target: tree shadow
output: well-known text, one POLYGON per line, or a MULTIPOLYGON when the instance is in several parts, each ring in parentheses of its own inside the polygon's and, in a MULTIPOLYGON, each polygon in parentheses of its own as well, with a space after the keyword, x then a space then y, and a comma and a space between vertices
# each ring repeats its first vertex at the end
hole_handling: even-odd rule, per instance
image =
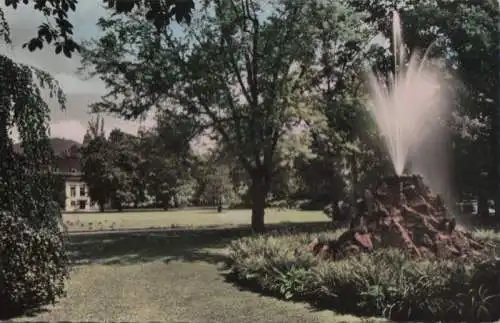
MULTIPOLYGON (((148 232, 143 230, 137 231, 126 230, 122 232, 118 231, 112 232, 69 235, 67 241, 68 250, 73 265, 92 264, 104 264, 108 265, 141 263, 161 260, 167 263, 174 260, 190 262, 202 261, 214 264, 222 263, 228 258, 221 251, 236 239, 252 235, 251 229, 247 226, 228 228, 182 229, 171 229, 163 231, 148 232)), ((266 230, 284 234, 290 232, 317 232, 326 230, 330 228, 330 222, 313 222, 311 223, 282 223, 270 225, 266 230)))
POLYGON ((17 310, 15 309, 8 309, 2 308, 2 311, 0 311, 0 321, 7 321, 17 317, 24 316, 24 317, 33 318, 44 313, 50 312, 49 308, 43 307, 36 307, 38 308, 22 309, 17 310))

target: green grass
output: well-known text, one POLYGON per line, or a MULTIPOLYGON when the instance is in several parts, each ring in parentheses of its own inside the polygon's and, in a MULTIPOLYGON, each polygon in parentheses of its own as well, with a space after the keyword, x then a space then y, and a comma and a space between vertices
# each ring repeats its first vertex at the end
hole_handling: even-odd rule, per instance
MULTIPOLYGON (((219 214, 215 210, 199 209, 192 209, 190 210, 177 210, 158 212, 151 211, 147 212, 125 212, 103 213, 69 213, 63 214, 63 219, 65 224, 70 232, 81 231, 92 231, 130 229, 153 229, 179 227, 201 227, 247 225, 250 224, 251 210, 226 210, 219 214)), ((328 219, 321 211, 304 211, 294 210, 280 211, 276 209, 266 209, 266 223, 299 222, 317 222, 328 221, 328 219)))
MULTIPOLYGON (((174 322, 278 322, 373 322, 373 320, 363 320, 351 315, 338 315, 330 311, 318 311, 305 304, 286 302, 241 290, 224 279, 220 265, 226 258, 228 244, 236 238, 248 235, 250 230, 238 228, 205 231, 138 233, 116 233, 75 235, 70 237, 69 245, 74 265, 67 287, 67 296, 57 304, 31 316, 15 318, 20 321, 151 321, 174 322)), ((315 231, 316 223, 308 226, 298 226, 307 231, 315 231)))

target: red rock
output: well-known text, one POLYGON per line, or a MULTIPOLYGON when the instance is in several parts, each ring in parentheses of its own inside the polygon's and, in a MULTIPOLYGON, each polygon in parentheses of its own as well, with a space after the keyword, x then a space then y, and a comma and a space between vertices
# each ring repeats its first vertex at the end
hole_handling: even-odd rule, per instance
POLYGON ((441 197, 432 195, 419 176, 404 176, 400 177, 385 178, 375 189, 370 192, 365 191, 365 197, 371 199, 364 204, 372 208, 365 211, 352 221, 350 229, 333 242, 321 243, 316 239, 308 245, 308 250, 323 254, 328 253, 336 259, 354 253, 373 250, 379 248, 400 248, 417 257, 467 257, 486 256, 491 250, 489 246, 473 239, 471 234, 456 229, 454 220, 447 211, 441 197))
POLYGON ((373 244, 371 240, 371 235, 368 233, 363 234, 359 233, 355 233, 354 236, 354 237, 359 243, 359 244, 365 248, 370 251, 373 250, 373 244))

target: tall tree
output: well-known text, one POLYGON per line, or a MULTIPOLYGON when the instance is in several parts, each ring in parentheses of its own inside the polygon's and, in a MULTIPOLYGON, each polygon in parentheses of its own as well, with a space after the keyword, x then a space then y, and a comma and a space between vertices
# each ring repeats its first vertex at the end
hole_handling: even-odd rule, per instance
POLYGON ((317 203, 317 207, 346 197, 344 188, 349 185, 354 199, 358 182, 362 182, 370 170, 370 164, 373 159, 374 129, 365 107, 364 72, 383 58, 381 46, 376 40, 378 32, 368 20, 369 14, 361 9, 358 10, 350 5, 351 1, 337 3, 319 2, 312 2, 310 12, 314 42, 316 50, 315 63, 311 65, 310 71, 312 78, 311 90, 317 94, 319 106, 326 117, 322 127, 314 127, 309 130, 312 137, 310 145, 314 158, 305 158, 298 164, 301 178, 308 187, 303 187, 302 193, 307 191, 317 203))
POLYGON ((141 133, 141 144, 140 151, 143 157, 143 171, 145 175, 145 186, 147 193, 155 198, 157 204, 161 205, 165 208, 169 207, 173 204, 176 206, 181 206, 189 203, 194 194, 194 179, 192 178, 193 156, 189 143, 197 131, 193 125, 192 120, 187 118, 170 118, 160 112, 156 117, 156 125, 147 131, 141 133))
POLYGON ((112 188, 112 172, 109 154, 110 147, 104 132, 104 122, 102 117, 98 116, 91 120, 81 148, 82 159, 81 159, 83 175, 83 179, 88 184, 89 195, 92 200, 97 202, 101 212, 104 211, 105 205, 109 199, 112 188))
POLYGON ((199 172, 198 183, 200 191, 200 199, 212 205, 216 205, 218 206, 233 201, 234 191, 231 174, 231 169, 233 165, 229 164, 217 151, 212 151, 206 158, 200 161, 201 165, 203 169, 199 172))
POLYGON ((107 157, 111 166, 111 178, 112 188, 110 191, 110 195, 112 207, 120 211, 122 210, 124 205, 130 205, 135 203, 139 197, 134 193, 141 194, 141 183, 137 177, 141 159, 139 151, 134 150, 138 148, 134 143, 138 137, 123 132, 119 129, 113 129, 110 133, 108 139, 108 144, 109 150, 107 153, 107 157))
POLYGON ((278 1, 261 7, 262 2, 251 0, 240 1, 213 1, 200 12, 200 19, 194 22, 192 28, 184 30, 185 35, 179 37, 169 28, 157 34, 138 11, 128 16, 118 16, 108 19, 101 19, 99 26, 104 30, 104 36, 88 44, 83 63, 95 66, 95 73, 110 87, 110 92, 93 108, 119 114, 125 117, 135 117, 155 106, 170 114, 171 118, 188 117, 197 122, 198 127, 211 129, 241 163, 251 179, 252 213, 252 228, 256 231, 264 230, 264 212, 266 196, 276 167, 275 156, 277 144, 285 133, 306 119, 312 124, 315 114, 311 96, 307 94, 307 75, 302 75, 303 67, 311 62, 314 55, 309 29, 311 17, 305 14, 309 5, 300 1, 278 1), (127 93, 127 97, 119 97, 117 102, 112 99, 119 93, 127 93))

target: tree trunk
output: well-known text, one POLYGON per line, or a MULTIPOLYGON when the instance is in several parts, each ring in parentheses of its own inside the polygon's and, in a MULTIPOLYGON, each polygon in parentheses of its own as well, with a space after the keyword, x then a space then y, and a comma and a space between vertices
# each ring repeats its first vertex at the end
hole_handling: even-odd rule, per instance
POLYGON ((478 197, 478 216, 479 216, 484 219, 488 219, 489 215, 488 201, 487 196, 485 193, 486 192, 481 192, 479 196, 478 197))
POLYGON ((358 175, 357 160, 357 156, 355 152, 352 152, 351 157, 350 155, 351 161, 351 177, 352 183, 351 198, 351 217, 355 217, 357 216, 359 211, 357 207, 358 191, 358 175))
POLYGON ((484 221, 484 219, 488 219, 489 215, 488 198, 489 187, 488 186, 488 176, 487 174, 483 172, 480 176, 481 182, 480 181, 480 186, 478 194, 478 216, 480 216, 484 221))
POLYGON ((251 225, 253 233, 260 233, 264 232, 265 228, 264 216, 265 214, 265 204, 267 192, 267 184, 264 176, 254 176, 252 179, 251 193, 252 201, 252 208, 251 225))
POLYGON ((492 123, 493 121, 491 137, 493 157, 493 168, 492 173, 494 201, 495 217, 495 222, 498 223, 500 218, 500 108, 497 101, 495 113, 493 114, 492 123))

